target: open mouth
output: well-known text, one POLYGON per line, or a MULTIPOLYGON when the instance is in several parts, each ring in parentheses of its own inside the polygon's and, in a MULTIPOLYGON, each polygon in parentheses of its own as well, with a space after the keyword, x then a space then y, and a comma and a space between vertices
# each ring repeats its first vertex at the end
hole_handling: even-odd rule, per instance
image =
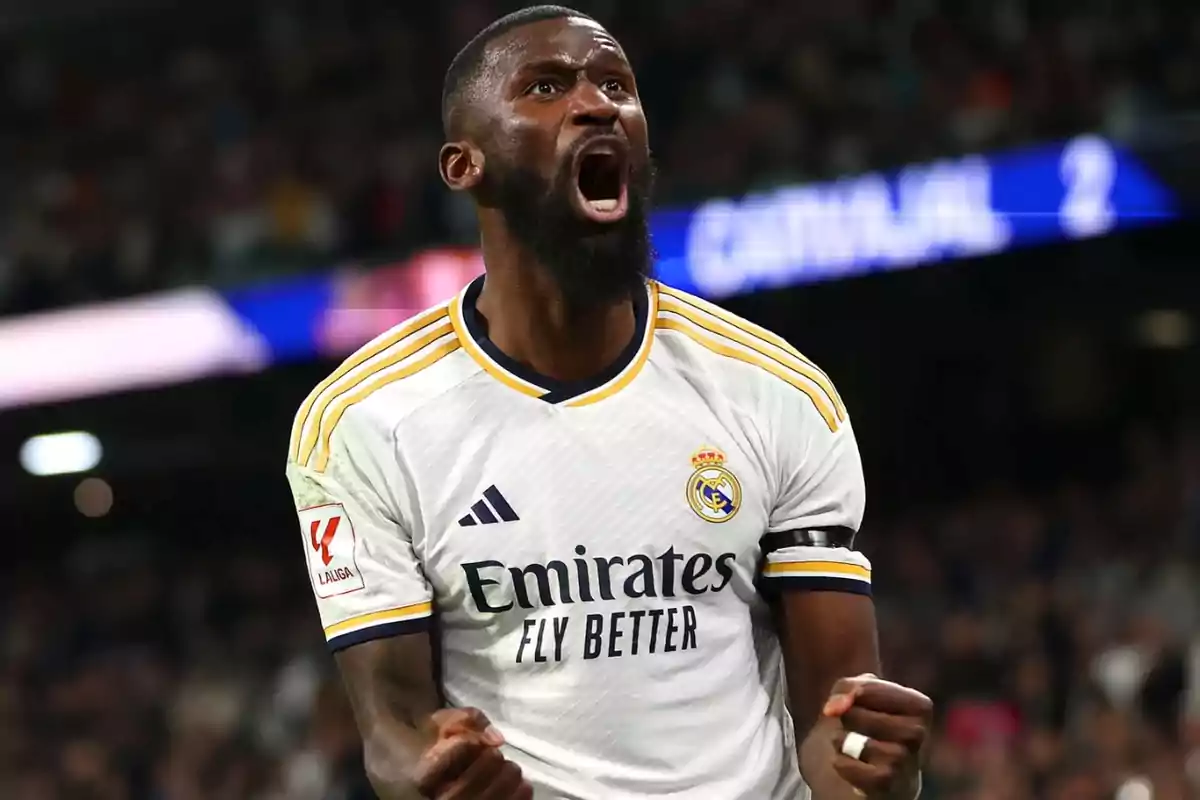
POLYGON ((624 217, 628 205, 626 185, 627 181, 626 159, 614 149, 598 146, 582 155, 578 163, 576 182, 579 206, 584 216, 596 222, 613 222, 624 217))

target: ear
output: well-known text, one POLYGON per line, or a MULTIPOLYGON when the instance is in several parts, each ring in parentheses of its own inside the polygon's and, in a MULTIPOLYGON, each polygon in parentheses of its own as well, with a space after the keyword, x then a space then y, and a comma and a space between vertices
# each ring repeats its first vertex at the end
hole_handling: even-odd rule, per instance
POLYGON ((485 159, 481 151, 468 142, 448 142, 443 145, 439 153, 439 170, 442 180, 452 191, 465 191, 475 188, 482 180, 485 159))

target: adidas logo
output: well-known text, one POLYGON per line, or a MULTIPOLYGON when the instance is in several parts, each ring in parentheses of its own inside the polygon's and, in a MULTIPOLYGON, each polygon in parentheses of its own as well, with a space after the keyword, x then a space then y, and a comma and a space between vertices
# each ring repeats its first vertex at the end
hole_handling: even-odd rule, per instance
POLYGON ((471 512, 459 519, 458 524, 462 526, 473 526, 479 524, 489 524, 518 521, 519 517, 496 487, 492 485, 483 492, 483 498, 471 506, 471 512))

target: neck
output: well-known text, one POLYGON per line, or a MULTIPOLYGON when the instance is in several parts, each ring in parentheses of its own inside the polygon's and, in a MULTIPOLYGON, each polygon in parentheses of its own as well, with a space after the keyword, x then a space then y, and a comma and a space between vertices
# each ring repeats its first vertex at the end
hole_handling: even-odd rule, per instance
POLYGON ((475 308, 487 320, 489 339, 504 353, 542 375, 561 381, 583 380, 598 374, 616 361, 635 335, 637 326, 632 297, 614 304, 580 309, 569 306, 548 270, 538 263, 503 230, 490 230, 481 224, 481 241, 487 276, 475 308))

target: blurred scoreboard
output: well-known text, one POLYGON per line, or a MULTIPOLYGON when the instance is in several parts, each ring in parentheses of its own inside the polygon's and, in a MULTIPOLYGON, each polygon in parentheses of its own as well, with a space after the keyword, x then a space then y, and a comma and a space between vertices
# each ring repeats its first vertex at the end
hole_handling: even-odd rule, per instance
MULTIPOLYGON (((1174 220, 1182 214, 1176 194, 1131 153, 1104 139, 1085 135, 1068 142, 988 156, 972 156, 814 185, 789 186, 739 199, 712 199, 694 208, 660 210, 651 220, 659 277, 670 285, 714 299, 769 289, 912 268, 953 259, 1001 253, 1019 247, 1099 237, 1117 231, 1174 220)), ((339 358, 423 309, 447 299, 484 270, 478 250, 433 248, 400 263, 369 269, 350 264, 324 273, 223 292, 200 287, 130 300, 0 321, 0 408, 68 400, 123 390, 164 386, 217 375, 257 373, 279 363, 339 358)))
POLYGON ((915 267, 952 259, 996 254, 1018 247, 1103 236, 1117 230, 1176 219, 1181 211, 1172 192, 1128 152, 1099 137, 1087 135, 1056 146, 1040 147, 987 157, 976 155, 908 167, 891 174, 868 174, 825 184, 791 186, 737 200, 713 199, 692 210, 663 212, 656 222, 654 242, 660 257, 659 274, 666 283, 713 299, 752 291, 915 267))

